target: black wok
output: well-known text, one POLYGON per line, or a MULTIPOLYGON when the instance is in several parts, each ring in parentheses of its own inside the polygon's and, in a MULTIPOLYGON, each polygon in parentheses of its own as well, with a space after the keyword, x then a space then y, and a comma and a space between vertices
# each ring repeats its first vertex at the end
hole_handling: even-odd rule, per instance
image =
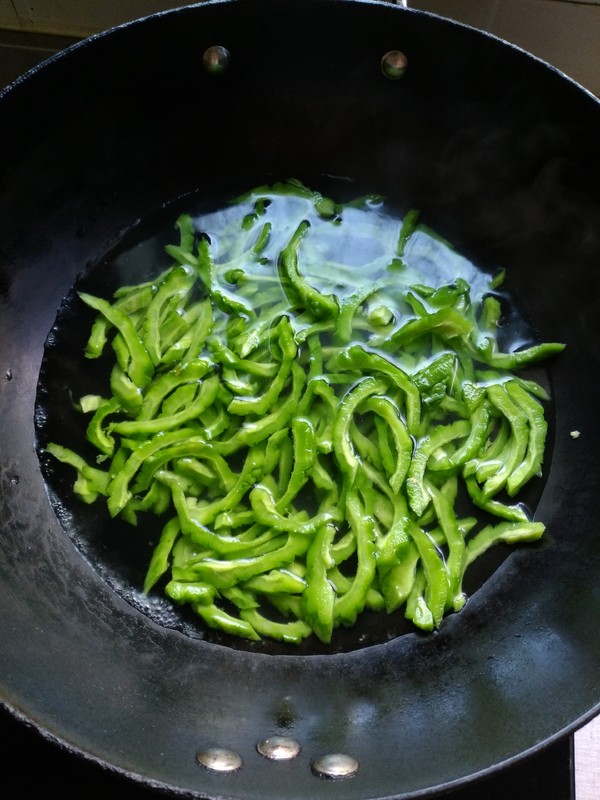
POLYGON ((0 413, 2 530, 0 544, 0 698, 7 708, 67 748, 146 785, 189 796, 217 798, 409 798, 466 783, 540 751, 576 729, 600 710, 600 561, 598 467, 600 208, 599 101, 548 66, 495 38, 436 17, 380 3, 321 0, 248 0, 202 4, 147 18, 76 45, 20 80, 0 96, 0 122, 6 154, 0 176, 0 316, 2 351, 0 413), (463 612, 449 617, 434 636, 409 632, 400 621, 366 619, 327 648, 245 647, 213 636, 138 593, 148 542, 110 527, 97 509, 83 508, 68 497, 66 478, 40 465, 38 450, 45 437, 72 426, 64 377, 78 377, 78 343, 58 330, 47 340, 60 306, 78 278, 128 233, 128 243, 148 234, 186 199, 210 208, 260 182, 292 176, 355 195, 374 190, 391 197, 400 208, 419 207, 426 222, 490 273, 505 266, 511 292, 530 326, 545 340, 565 341, 568 349, 546 371, 553 393, 550 446, 543 476, 529 500, 549 528, 541 544, 487 562, 463 612), (345 753, 358 760, 358 772, 342 781, 315 776, 312 762, 327 753, 345 753), (196 763, 196 753, 216 745, 241 755, 244 766, 229 775, 208 770, 196 763), (273 762, 257 753, 257 742, 275 735, 294 737, 301 753, 289 762, 273 762), (380 69, 382 55, 397 48, 407 55, 405 78, 391 81, 380 69), (229 49, 229 68, 217 75, 203 66, 204 50, 216 44, 229 49))

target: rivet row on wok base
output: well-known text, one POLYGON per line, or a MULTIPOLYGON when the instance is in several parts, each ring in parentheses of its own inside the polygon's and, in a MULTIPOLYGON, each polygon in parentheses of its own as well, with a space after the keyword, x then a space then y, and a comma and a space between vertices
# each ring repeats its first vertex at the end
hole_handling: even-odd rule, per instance
MULTIPOLYGON (((336 780, 353 777, 357 772, 359 767, 358 761, 351 756, 341 753, 329 753, 319 757, 312 762, 311 767, 312 773, 323 779, 336 780)), ((197 760, 199 764, 214 772, 228 773, 236 771, 243 767, 243 760, 240 754, 226 748, 212 747, 197 753, 197 760)), ((293 759, 299 755, 301 748, 296 740, 281 736, 274 736, 260 741, 256 747, 259 754, 271 761, 281 761, 293 759)))

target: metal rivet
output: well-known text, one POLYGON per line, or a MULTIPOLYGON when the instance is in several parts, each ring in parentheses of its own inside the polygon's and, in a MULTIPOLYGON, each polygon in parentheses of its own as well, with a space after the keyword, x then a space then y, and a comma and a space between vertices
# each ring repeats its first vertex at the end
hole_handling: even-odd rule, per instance
POLYGON ((219 74, 225 71, 229 65, 230 59, 230 53, 224 46, 212 46, 207 48, 203 55, 203 64, 207 72, 211 74, 219 74))
POLYGON ((405 54, 397 50, 393 50, 386 53, 381 60, 381 68, 384 76, 392 80, 397 80, 403 77, 406 72, 408 64, 408 60, 405 54))
POLYGON ((300 746, 298 742, 291 738, 280 736, 273 736, 258 742, 257 749, 262 756, 275 761, 288 760, 296 757, 300 752, 300 746))
POLYGON ((322 755, 312 763, 312 770, 321 777, 332 779, 339 779, 348 778, 354 776, 358 770, 359 764, 357 760, 351 756, 340 753, 322 755))
POLYGON ((197 759, 198 763, 210 770, 220 772, 231 772, 241 768, 243 762, 241 756, 233 751, 223 748, 218 748, 214 747, 197 753, 197 759))

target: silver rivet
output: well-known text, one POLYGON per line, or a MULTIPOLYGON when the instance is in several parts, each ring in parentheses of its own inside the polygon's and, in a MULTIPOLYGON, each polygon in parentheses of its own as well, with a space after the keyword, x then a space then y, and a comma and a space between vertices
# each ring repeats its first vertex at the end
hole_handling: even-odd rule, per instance
POLYGON ((381 60, 381 68, 384 76, 392 80, 397 80, 403 77, 406 72, 408 64, 408 60, 405 54, 397 50, 393 50, 386 53, 381 60))
POLYGON ((298 742, 291 738, 280 736, 273 736, 258 742, 257 749, 262 756, 275 761, 288 760, 296 757, 300 752, 300 746, 298 742))
POLYGON ((219 74, 225 71, 229 65, 230 59, 230 53, 225 47, 218 45, 207 48, 203 55, 203 64, 207 72, 211 74, 219 74))
POLYGON ((197 759, 198 763, 210 770, 220 772, 231 772, 241 768, 243 763, 241 756, 233 751, 223 748, 218 748, 214 747, 197 753, 197 759))
POLYGON ((339 779, 348 778, 354 776, 358 770, 359 764, 357 760, 351 756, 340 753, 322 755, 312 763, 312 770, 318 775, 325 778, 334 779, 339 779))

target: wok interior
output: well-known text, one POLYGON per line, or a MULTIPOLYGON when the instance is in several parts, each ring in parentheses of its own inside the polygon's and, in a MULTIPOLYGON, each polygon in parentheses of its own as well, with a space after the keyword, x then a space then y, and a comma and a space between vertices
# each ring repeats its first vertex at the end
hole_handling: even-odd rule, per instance
MULTIPOLYGON (((58 308, 79 277, 127 231, 156 218, 159 209, 187 197, 220 198, 281 177, 340 179, 355 194, 374 191, 393 198, 400 209, 419 207, 428 224, 484 269, 507 268, 509 288, 527 319, 545 340, 566 341, 568 354, 548 371, 555 404, 555 439, 537 512, 550 526, 543 547, 510 558, 436 637, 396 636, 403 631, 383 615, 339 637, 339 658, 273 659, 269 664, 271 683, 258 689, 252 653, 239 653, 227 662, 228 678, 236 687, 238 717, 259 722, 288 693, 297 699, 296 731, 308 731, 322 746, 340 747, 333 719, 351 698, 366 697, 376 712, 360 726, 345 728, 344 744, 361 750, 362 772, 340 790, 347 797, 402 796, 472 776, 527 752, 572 725, 600 701, 591 664, 597 664, 598 648, 586 625, 600 604, 593 587, 599 560, 595 521, 599 503, 590 485, 598 434, 592 399, 598 382, 589 365, 597 365, 600 158, 596 144, 600 118, 597 102, 547 67, 493 39, 432 17, 378 4, 349 2, 251 2, 210 4, 154 17, 87 42, 40 70, 2 99, 1 120, 13 158, 4 178, 9 198, 2 206, 3 278, 10 288, 9 354, 36 366, 17 388, 23 402, 4 416, 5 459, 14 452, 23 477, 10 496, 19 509, 34 509, 36 536, 47 530, 41 551, 59 554, 84 587, 51 601, 57 640, 81 637, 88 606, 65 625, 65 615, 82 591, 99 622, 90 629, 94 650, 112 671, 139 622, 120 624, 127 614, 61 541, 65 528, 108 582, 140 609, 144 603, 129 587, 140 586, 149 544, 115 528, 109 535, 99 510, 83 508, 68 500, 64 476, 45 474, 59 501, 60 531, 44 492, 37 459, 23 455, 18 441, 32 440, 38 366, 58 308), (410 68, 402 81, 386 80, 378 67, 382 54, 396 48, 406 52, 410 68), (204 72, 201 53, 216 43, 231 50, 231 68, 219 77, 204 72), (444 746, 422 759, 433 724, 447 743, 457 720, 471 725, 456 747, 444 746), (576 426, 586 429, 586 447, 574 451, 568 433, 576 426), (384 754, 397 748, 408 756, 401 766, 384 754), (501 669, 489 661, 490 650, 502 654, 501 669), (480 736, 493 718, 494 736, 480 736), (311 695, 317 671, 322 684, 311 695)), ((212 693, 228 706, 230 694, 211 665, 223 666, 221 648, 174 640, 170 627, 196 637, 188 623, 159 603, 143 609, 162 629, 146 628, 144 644, 176 679, 185 703, 201 717, 212 693), (204 683, 199 697, 170 660, 199 646, 203 656, 183 673, 202 671, 204 683)), ((77 437, 64 406, 65 379, 79 379, 81 358, 68 318, 46 352, 38 426, 77 437)), ((172 748, 167 769, 157 764, 150 741, 128 755, 127 768, 193 792, 198 779, 172 748)), ((100 745, 86 728, 85 746, 120 766, 131 735, 120 729, 100 745)), ((138 711, 175 728, 169 695, 152 692, 138 711)), ((264 796, 272 776, 258 768, 249 786, 243 773, 235 785, 244 796, 264 796)), ((143 687, 150 656, 130 666, 132 686, 143 687)), ((281 796, 308 796, 319 789, 298 779, 281 796)), ((241 726, 227 735, 250 748, 256 733, 241 726)), ((11 532, 34 523, 19 510, 11 532)), ((35 608, 38 591, 55 598, 42 581, 27 601, 35 608)), ((15 658, 33 657, 35 634, 15 658)), ((215 711, 212 722, 216 736, 223 724, 215 711)), ((46 670, 59 682, 62 670, 46 670)), ((483 579, 498 565, 488 562, 483 579)))

